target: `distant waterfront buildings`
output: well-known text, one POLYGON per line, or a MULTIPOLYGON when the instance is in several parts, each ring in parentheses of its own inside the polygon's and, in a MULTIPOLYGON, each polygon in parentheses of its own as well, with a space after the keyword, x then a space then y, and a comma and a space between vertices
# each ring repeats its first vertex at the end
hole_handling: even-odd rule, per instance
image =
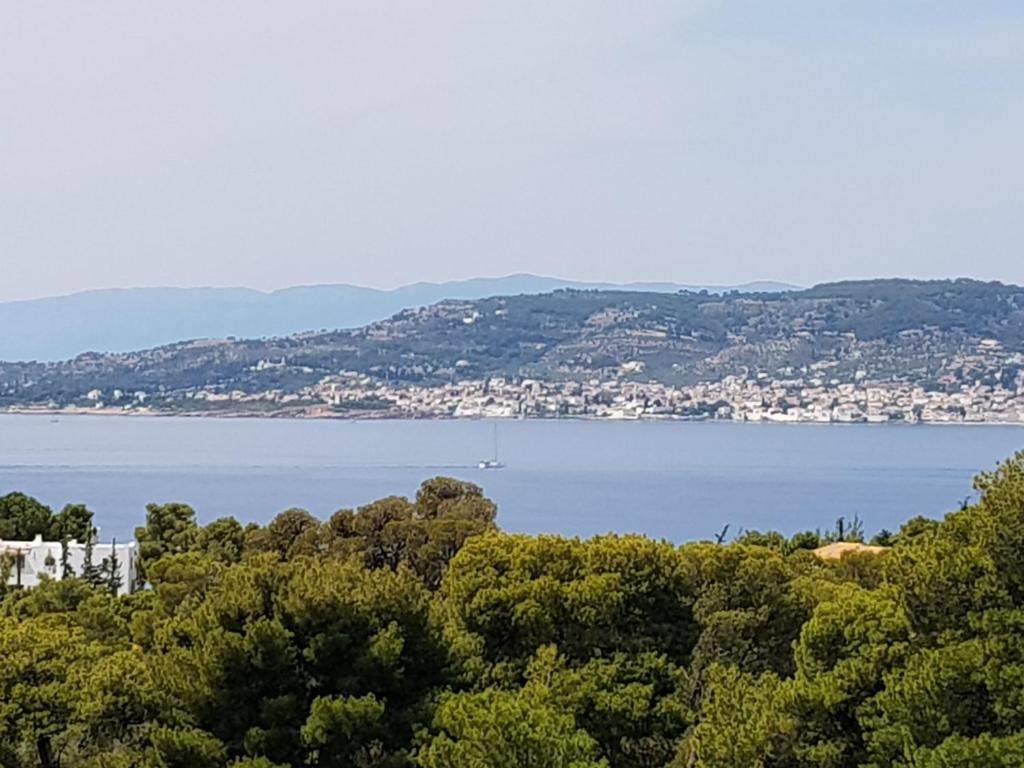
POLYGON ((313 401, 325 402, 336 412, 416 418, 538 418, 583 417, 613 419, 653 418, 793 423, 984 423, 1024 423, 1024 386, 1013 390, 984 384, 964 385, 952 392, 926 390, 923 386, 905 383, 842 382, 820 378, 777 380, 726 377, 719 382, 683 386, 627 381, 547 382, 528 379, 513 381, 502 378, 464 381, 433 387, 387 385, 367 377, 343 376, 328 378, 304 394, 313 401))
MULTIPOLYGON (((923 372, 903 373, 889 369, 884 373, 828 360, 770 371, 752 370, 709 381, 685 384, 643 379, 650 367, 642 361, 630 359, 600 371, 560 370, 545 378, 491 376, 483 379, 463 375, 470 363, 459 359, 448 372, 449 381, 415 384, 368 372, 342 370, 322 377, 314 384, 288 385, 288 375, 310 381, 311 367, 291 364, 286 358, 260 360, 251 371, 273 371, 281 388, 258 390, 236 381, 171 390, 133 391, 93 389, 66 410, 114 413, 173 413, 195 415, 273 415, 358 418, 530 418, 669 419, 796 423, 1024 423, 1024 353, 1007 351, 995 340, 983 339, 973 350, 934 359, 923 372)), ((13 406, 10 411, 59 410, 55 402, 48 406, 13 406)))
MULTIPOLYGON (((624 380, 549 381, 497 378, 460 380, 433 386, 387 383, 366 375, 344 372, 297 391, 270 390, 259 392, 206 388, 148 396, 138 392, 132 401, 120 406, 99 401, 91 407, 64 410, 116 413, 174 413, 196 415, 286 415, 308 417, 382 418, 556 418, 722 420, 748 422, 807 423, 1024 423, 1024 382, 1019 379, 1013 388, 997 383, 944 383, 936 390, 911 382, 841 381, 820 376, 780 379, 728 376, 717 382, 673 386, 665 383, 624 380)), ((29 407, 9 409, 20 412, 47 411, 53 408, 29 407)))

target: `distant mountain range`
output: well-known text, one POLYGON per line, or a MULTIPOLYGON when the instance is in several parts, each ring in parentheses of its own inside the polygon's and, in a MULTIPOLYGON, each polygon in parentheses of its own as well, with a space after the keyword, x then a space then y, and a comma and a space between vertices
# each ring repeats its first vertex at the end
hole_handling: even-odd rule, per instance
POLYGON ((258 338, 283 336, 311 330, 354 328, 384 319, 404 309, 430 305, 445 299, 473 300, 498 295, 538 294, 568 288, 589 290, 626 289, 632 291, 668 293, 683 290, 766 292, 788 291, 796 286, 773 282, 757 282, 734 286, 698 286, 669 283, 634 283, 626 285, 585 282, 523 274, 439 283, 416 283, 388 291, 345 284, 311 285, 266 292, 243 288, 144 288, 97 290, 65 296, 0 303, 0 360, 59 361, 88 351, 115 352, 149 348, 182 340, 208 338, 258 338))

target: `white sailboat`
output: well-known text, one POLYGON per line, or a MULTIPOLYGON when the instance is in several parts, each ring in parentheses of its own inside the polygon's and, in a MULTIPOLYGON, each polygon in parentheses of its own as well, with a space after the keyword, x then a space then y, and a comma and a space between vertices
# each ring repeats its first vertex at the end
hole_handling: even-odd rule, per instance
POLYGON ((493 458, 489 459, 484 459, 478 462, 478 469, 486 470, 501 469, 505 467, 505 464, 500 461, 498 457, 498 436, 497 421, 494 424, 494 449, 493 458))

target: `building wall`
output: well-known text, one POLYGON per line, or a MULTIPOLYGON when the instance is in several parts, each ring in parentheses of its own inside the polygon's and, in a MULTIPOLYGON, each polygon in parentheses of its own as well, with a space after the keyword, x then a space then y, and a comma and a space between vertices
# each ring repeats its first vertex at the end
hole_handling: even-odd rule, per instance
MULTIPOLYGON (((44 577, 59 581, 63 576, 61 542, 43 541, 41 535, 32 541, 8 541, 0 539, 0 557, 7 556, 13 560, 8 584, 15 585, 20 581, 21 587, 30 588, 38 585, 44 577)), ((115 544, 121 579, 119 594, 128 594, 135 584, 137 572, 137 546, 135 542, 115 544)), ((73 540, 67 544, 68 563, 74 575, 81 575, 85 566, 86 556, 86 545, 73 540)), ((92 563, 97 566, 110 557, 115 548, 114 544, 95 543, 92 549, 92 563)))

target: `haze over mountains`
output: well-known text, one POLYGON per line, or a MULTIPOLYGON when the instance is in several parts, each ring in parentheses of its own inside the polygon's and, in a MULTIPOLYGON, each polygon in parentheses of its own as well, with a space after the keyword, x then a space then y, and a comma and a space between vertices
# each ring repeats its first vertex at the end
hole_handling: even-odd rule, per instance
POLYGON ((681 290, 776 292, 797 287, 777 282, 754 282, 736 286, 700 286, 671 283, 645 283, 619 284, 583 282, 526 274, 439 283, 417 283, 390 290, 340 284, 302 286, 267 292, 244 288, 143 288, 96 290, 71 295, 0 303, 0 360, 26 360, 53 361, 67 359, 87 351, 116 352, 144 349, 187 339, 239 337, 252 338, 283 336, 309 330, 354 328, 386 318, 404 309, 429 305, 445 299, 476 299, 500 295, 537 294, 565 288, 604 290, 618 288, 648 292, 675 292, 681 290))

